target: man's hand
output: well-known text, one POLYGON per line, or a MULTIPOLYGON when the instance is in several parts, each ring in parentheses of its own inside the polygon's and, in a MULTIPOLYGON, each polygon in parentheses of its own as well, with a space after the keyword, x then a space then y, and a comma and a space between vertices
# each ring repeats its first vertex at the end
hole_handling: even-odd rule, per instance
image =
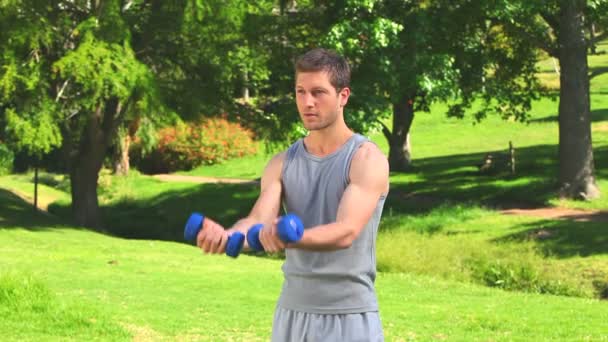
POLYGON ((259 237, 261 243, 264 248, 265 252, 269 253, 273 253, 278 252, 284 250, 286 246, 284 242, 280 240, 277 231, 277 224, 280 218, 277 218, 272 224, 266 225, 260 230, 259 237))
POLYGON ((205 253, 222 254, 225 252, 225 249, 228 238, 228 234, 223 227, 214 221, 207 217, 203 221, 203 227, 199 232, 196 239, 198 247, 202 249, 205 253))

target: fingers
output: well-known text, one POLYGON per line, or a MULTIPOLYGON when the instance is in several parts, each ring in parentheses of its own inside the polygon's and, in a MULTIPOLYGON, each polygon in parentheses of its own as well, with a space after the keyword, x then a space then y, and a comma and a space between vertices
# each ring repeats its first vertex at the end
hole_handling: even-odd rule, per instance
POLYGON ((211 253, 217 254, 221 254, 224 253, 226 244, 228 239, 228 235, 226 232, 222 232, 224 233, 220 235, 215 238, 211 244, 211 253))
POLYGON ((205 253, 223 253, 227 240, 227 234, 223 227, 218 224, 209 218, 205 218, 202 228, 197 236, 197 246, 205 253))
POLYGON ((264 249, 268 253, 275 253, 281 251, 285 249, 285 243, 280 240, 276 231, 276 224, 272 224, 272 225, 265 227, 261 229, 259 234, 260 241, 264 249))

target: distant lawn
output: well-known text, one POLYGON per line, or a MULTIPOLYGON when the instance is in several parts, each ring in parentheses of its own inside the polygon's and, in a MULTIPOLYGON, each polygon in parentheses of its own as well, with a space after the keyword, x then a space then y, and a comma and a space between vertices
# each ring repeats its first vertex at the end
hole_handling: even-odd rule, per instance
MULTIPOLYGON (((27 204, 1 190, 0 197, 4 205, 0 209, 0 315, 0 334, 6 341, 40 340, 136 340, 266 341, 269 337, 273 311, 281 284, 280 260, 243 256, 236 260, 218 256, 204 256, 198 249, 182 243, 147 240, 127 240, 71 227, 51 218, 30 214, 27 204)), ((377 281, 383 327, 388 341, 413 340, 511 341, 568 340, 606 341, 605 323, 608 319, 605 303, 592 300, 508 292, 423 276, 381 272, 377 281)))
MULTIPOLYGON (((605 40, 598 43, 597 50, 597 54, 588 56, 589 72, 591 76, 590 83, 590 89, 592 93, 601 94, 608 94, 608 40, 605 40)), ((559 90, 559 75, 556 70, 559 70, 559 63, 556 59, 550 58, 546 58, 539 63, 539 77, 545 86, 554 90, 559 90)))
MULTIPOLYGON (((416 115, 411 131, 414 170, 408 174, 392 174, 391 183, 396 191, 437 196, 446 199, 471 201, 486 205, 513 205, 532 206, 555 205, 577 208, 599 209, 608 207, 608 195, 595 202, 559 201, 555 193, 558 168, 557 160, 558 146, 557 100, 544 99, 534 104, 529 123, 509 122, 496 117, 490 117, 478 124, 472 118, 456 119, 445 117, 446 106, 442 104, 433 105, 430 113, 420 113, 416 115), (511 140, 516 150, 516 176, 504 174, 491 176, 478 175, 477 168, 485 154, 492 152, 506 152, 511 140)), ((604 194, 608 194, 608 96, 592 95, 593 138, 596 172, 600 188, 604 194)), ((229 161, 223 164, 201 167, 184 174, 252 179, 259 177, 271 156, 261 154, 253 157, 229 161)), ((388 143, 380 133, 369 135, 380 147, 388 155, 388 143)))

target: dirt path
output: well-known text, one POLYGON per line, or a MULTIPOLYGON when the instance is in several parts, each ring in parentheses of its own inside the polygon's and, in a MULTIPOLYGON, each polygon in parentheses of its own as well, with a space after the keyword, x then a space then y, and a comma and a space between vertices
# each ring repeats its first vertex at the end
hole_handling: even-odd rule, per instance
POLYGON ((553 208, 521 209, 515 209, 501 210, 500 213, 507 215, 520 215, 531 216, 549 219, 565 219, 583 222, 608 222, 608 211, 592 210, 586 210, 572 209, 555 207, 553 208))
MULTIPOLYGON (((48 198, 44 198, 39 195, 38 198, 37 208, 40 213, 51 216, 55 216, 48 212, 48 205, 54 201, 48 198)), ((34 203, 34 199, 32 194, 27 194, 13 189, 9 189, 3 188, 11 193, 15 196, 32 205, 32 207, 34 203)))
POLYGON ((197 183, 213 183, 236 184, 257 184, 260 182, 257 180, 228 178, 205 177, 203 176, 174 175, 176 174, 159 174, 152 177, 164 181, 186 182, 197 183))

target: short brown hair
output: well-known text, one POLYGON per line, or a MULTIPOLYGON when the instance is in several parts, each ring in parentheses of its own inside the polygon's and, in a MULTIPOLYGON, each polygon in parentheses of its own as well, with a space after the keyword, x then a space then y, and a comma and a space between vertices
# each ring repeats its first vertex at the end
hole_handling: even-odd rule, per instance
POLYGON ((341 56, 334 51, 321 48, 317 48, 307 52, 299 57, 295 64, 296 76, 298 72, 314 72, 323 71, 328 72, 331 84, 337 91, 350 86, 351 71, 348 63, 345 58, 341 56))

